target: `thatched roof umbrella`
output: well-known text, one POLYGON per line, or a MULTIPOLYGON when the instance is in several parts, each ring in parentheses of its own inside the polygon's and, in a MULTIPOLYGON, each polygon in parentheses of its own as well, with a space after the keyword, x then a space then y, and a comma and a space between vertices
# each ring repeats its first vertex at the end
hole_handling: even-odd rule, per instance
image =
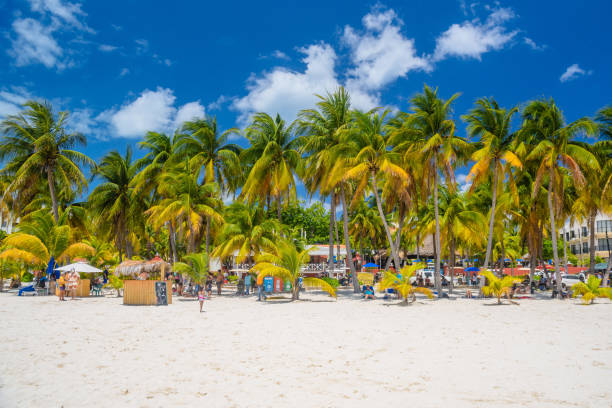
POLYGON ((158 273, 161 275, 170 271, 171 271, 171 264, 165 261, 160 257, 156 255, 154 258, 144 263, 144 271, 150 274, 153 273, 158 273))
POLYGON ((115 268, 114 272, 116 276, 122 275, 126 275, 135 276, 144 271, 144 261, 136 260, 125 260, 115 268))

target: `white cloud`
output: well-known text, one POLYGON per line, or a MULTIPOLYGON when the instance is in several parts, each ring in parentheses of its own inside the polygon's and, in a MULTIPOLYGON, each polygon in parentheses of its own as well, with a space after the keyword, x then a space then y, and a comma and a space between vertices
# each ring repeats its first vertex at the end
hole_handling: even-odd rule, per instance
POLYGON ((136 46, 136 52, 140 54, 144 53, 148 50, 149 46, 149 44, 148 40, 144 39, 137 39, 135 40, 136 46))
POLYGON ((98 48, 100 51, 105 52, 111 52, 117 49, 118 47, 112 45, 104 44, 100 44, 98 48))
POLYGON ((49 68, 57 67, 59 69, 65 68, 66 64, 60 60, 63 55, 63 50, 52 36, 53 28, 43 26, 39 21, 29 18, 19 19, 14 21, 12 27, 17 36, 12 42, 12 47, 9 51, 9 55, 15 58, 15 63, 18 67, 36 63, 40 63, 49 68))
POLYGON ((401 77, 405 77, 408 72, 417 70, 430 71, 431 66, 427 58, 418 56, 413 39, 406 38, 400 31, 402 23, 393 10, 384 10, 375 9, 362 18, 362 22, 365 30, 362 34, 349 26, 344 27, 343 42, 349 46, 351 61, 355 66, 348 71, 347 88, 354 94, 361 94, 358 98, 370 103, 377 99, 366 92, 377 91, 401 77))
POLYGON ((579 76, 588 75, 592 75, 592 70, 586 71, 583 69, 577 64, 571 64, 566 70, 560 77, 560 82, 565 82, 573 80, 579 77, 579 76))
POLYGON ((94 33, 92 29, 78 19, 81 16, 86 16, 86 13, 81 10, 81 4, 75 3, 62 2, 61 0, 29 0, 32 11, 38 12, 44 15, 48 14, 66 24, 74 27, 79 30, 94 33))
POLYGON ((290 60, 290 57, 286 54, 283 52, 279 50, 275 50, 272 54, 272 56, 279 59, 290 60))
POLYGON ((541 51, 547 48, 548 47, 544 44, 540 45, 530 38, 526 37, 524 37, 524 43, 530 47, 532 49, 536 51, 541 51))
POLYGON ((168 129, 173 122, 173 118, 176 111, 174 107, 175 97, 172 90, 158 87, 156 91, 146 90, 135 100, 122 106, 119 110, 112 112, 107 111, 100 115, 102 119, 109 118, 108 120, 116 135, 122 137, 141 137, 146 131, 164 131, 168 129))
POLYGON ((119 76, 122 77, 123 77, 128 74, 129 74, 130 70, 129 69, 124 67, 120 72, 119 76))
POLYGON ((231 99, 224 95, 220 95, 216 100, 208 104, 207 107, 208 110, 220 110, 223 105, 231 99))
POLYGON ((4 90, 0 91, 0 119, 1 119, 7 116, 19 113, 22 109, 22 104, 33 97, 23 88, 17 87, 13 87, 10 91, 4 90))
POLYGON ((93 116, 93 112, 89 109, 85 108, 86 109, 78 109, 71 112, 69 118, 69 123, 68 125, 69 129, 83 134, 87 136, 98 135, 100 131, 98 124, 93 116))
POLYGON ((337 56, 333 49, 328 44, 320 43, 299 49, 306 56, 301 60, 307 65, 304 72, 293 71, 282 67, 277 67, 259 77, 252 75, 247 83, 248 95, 235 100, 231 107, 240 112, 239 121, 244 123, 252 113, 261 111, 273 114, 280 113, 285 120, 293 120, 299 110, 306 106, 312 106, 316 101, 315 93, 323 93, 334 90, 338 85, 334 68, 337 56))
POLYGON ((177 112, 174 122, 176 128, 179 128, 183 122, 192 120, 195 118, 200 118, 204 117, 205 113, 204 105, 203 107, 198 100, 193 102, 190 102, 180 107, 177 112))
POLYGON ((508 8, 499 8, 493 10, 485 22, 481 23, 479 19, 475 19, 471 21, 466 21, 460 24, 453 24, 443 33, 436 39, 436 47, 432 59, 438 61, 453 56, 464 58, 472 58, 480 60, 482 54, 492 50, 498 50, 502 48, 512 40, 519 31, 517 30, 510 31, 505 27, 505 23, 515 17, 514 12, 508 8))

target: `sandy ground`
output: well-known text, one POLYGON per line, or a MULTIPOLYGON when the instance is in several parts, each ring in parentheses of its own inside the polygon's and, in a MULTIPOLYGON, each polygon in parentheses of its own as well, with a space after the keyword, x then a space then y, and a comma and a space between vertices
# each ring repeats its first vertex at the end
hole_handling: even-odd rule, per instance
POLYGON ((123 306, 118 298, 90 298, 59 303, 55 297, 21 297, 0 293, 0 407, 154 407, 197 406, 216 407, 362 407, 399 406, 430 407, 612 407, 612 305, 607 299, 594 306, 582 307, 577 300, 522 300, 520 306, 489 306, 494 300, 421 300, 406 308, 381 300, 367 302, 344 294, 336 302, 314 292, 302 296, 310 301, 258 303, 252 298, 216 297, 204 303, 206 312, 199 314, 197 301, 176 300, 168 307, 123 306))

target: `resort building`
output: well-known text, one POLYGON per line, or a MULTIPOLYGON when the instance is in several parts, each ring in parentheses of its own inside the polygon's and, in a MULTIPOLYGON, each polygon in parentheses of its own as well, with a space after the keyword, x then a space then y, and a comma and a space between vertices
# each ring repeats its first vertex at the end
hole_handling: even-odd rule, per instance
POLYGON ((570 252, 577 256, 581 262, 587 262, 589 258, 589 254, 591 238, 590 234, 594 233, 595 243, 595 255, 606 261, 608 260, 612 251, 612 217, 598 213, 595 219, 595 230, 591 232, 589 226, 586 220, 580 223, 576 222, 571 223, 567 221, 560 236, 561 240, 564 234, 570 252))

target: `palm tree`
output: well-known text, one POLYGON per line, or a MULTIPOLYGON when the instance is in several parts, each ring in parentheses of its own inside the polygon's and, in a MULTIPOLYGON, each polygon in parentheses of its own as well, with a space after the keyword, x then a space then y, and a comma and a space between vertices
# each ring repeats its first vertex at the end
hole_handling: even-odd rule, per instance
POLYGON ((158 189, 161 195, 166 197, 157 204, 148 209, 146 213, 153 222, 156 229, 167 223, 184 223, 188 236, 189 241, 188 252, 199 252, 195 237, 199 236, 204 219, 211 219, 217 222, 222 222, 222 217, 217 210, 221 204, 218 198, 218 188, 216 183, 210 183, 199 186, 197 173, 193 172, 188 161, 186 161, 166 170, 160 177, 158 189))
MULTIPOLYGON (((291 282, 292 286, 292 300, 299 300, 301 270, 302 266, 309 262, 309 250, 298 251, 295 246, 282 240, 272 251, 264 253, 255 257, 256 263, 251 269, 258 273, 258 277, 273 276, 291 282)), ((310 277, 302 277, 302 285, 307 288, 318 288, 330 294, 330 296, 336 297, 336 291, 329 283, 322 279, 310 277)))
POLYGON ((468 131, 471 137, 480 137, 480 148, 471 156, 475 162, 468 176, 468 180, 473 179, 473 186, 488 179, 489 174, 493 174, 492 195, 492 202, 490 215, 487 248, 484 264, 484 269, 488 268, 491 253, 493 237, 494 216, 496 212, 496 206, 499 179, 504 177, 504 162, 511 166, 521 168, 522 164, 512 150, 515 139, 515 135, 511 131, 511 124, 512 116, 519 111, 516 106, 509 110, 500 107, 494 99, 483 98, 476 101, 476 107, 471 110, 469 114, 461 118, 468 123, 468 131))
POLYGON ((358 187, 354 195, 358 197, 368 184, 368 179, 371 184, 372 189, 387 238, 391 254, 394 260, 396 270, 400 269, 399 255, 388 225, 378 189, 377 179, 380 173, 388 178, 396 178, 406 183, 410 176, 398 164, 401 158, 400 154, 392 150, 389 141, 389 137, 385 130, 387 123, 386 117, 391 111, 385 110, 380 114, 375 111, 364 113, 356 111, 354 114, 355 118, 355 126, 351 132, 347 132, 343 140, 346 149, 354 153, 346 159, 347 170, 345 178, 357 180, 358 187))
POLYGON ((68 133, 65 128, 69 117, 69 112, 60 112, 55 115, 50 104, 46 102, 27 101, 24 105, 27 109, 16 115, 9 115, 0 125, 5 136, 0 144, 0 160, 8 162, 1 173, 9 174, 14 177, 6 192, 17 191, 29 185, 35 185, 41 178, 46 176, 53 214, 56 224, 59 220, 59 207, 56 189, 73 188, 80 194, 87 185, 87 181, 80 166, 95 167, 95 163, 84 154, 72 149, 86 144, 86 137, 79 133, 68 133))
POLYGON ((266 218, 266 215, 262 207, 252 206, 248 206, 240 202, 236 202, 226 208, 225 216, 226 222, 220 237, 220 242, 216 249, 212 252, 212 256, 222 259, 232 256, 236 253, 236 262, 242 263, 250 257, 254 257, 265 251, 270 252, 274 250, 279 233, 280 227, 277 221, 266 218))
POLYGON ((440 261, 441 253, 440 222, 438 200, 438 189, 440 172, 444 173, 447 180, 454 180, 453 166, 456 161, 469 152, 470 146, 462 139, 454 135, 455 123, 450 117, 452 113, 452 104, 459 95, 455 94, 447 100, 439 98, 436 89, 432 89, 425 85, 423 93, 416 94, 411 100, 413 113, 402 115, 403 125, 395 131, 394 139, 397 150, 404 152, 406 161, 419 161, 423 163, 423 173, 425 178, 433 191, 435 223, 434 245, 435 257, 435 270, 434 277, 436 288, 441 297, 440 261))
POLYGON ((496 296, 498 304, 501 304, 501 300, 502 296, 507 295, 511 292, 512 286, 516 283, 520 283, 522 280, 510 276, 506 276, 502 278, 498 277, 489 270, 481 272, 486 278, 489 285, 483 286, 482 291, 485 296, 496 296))
MULTIPOLYGON (((334 228, 337 233, 336 215, 337 185, 332 185, 328 182, 330 173, 333 166, 333 148, 338 145, 341 133, 346 130, 351 122, 350 97, 348 93, 343 87, 339 87, 333 94, 328 93, 325 97, 316 94, 319 101, 316 105, 318 109, 312 109, 302 110, 299 115, 298 128, 299 133, 303 136, 300 151, 306 154, 304 166, 304 184, 311 195, 318 190, 322 197, 329 195, 330 199, 329 250, 328 261, 328 267, 331 271, 334 267, 333 260, 334 228)), ((348 260, 352 264, 352 258, 349 254, 348 260)))
POLYGON ((588 118, 581 118, 567 125, 562 113, 553 100, 533 100, 523 111, 524 122, 521 131, 524 135, 537 139, 538 143, 528 155, 526 160, 537 160, 539 164, 533 188, 533 195, 537 194, 543 178, 548 175, 549 180, 547 196, 548 203, 557 290, 561 293, 561 275, 560 275, 555 214, 560 206, 557 202, 558 198, 563 195, 560 190, 563 186, 559 172, 559 167, 566 167, 572 176, 575 184, 580 189, 585 183, 583 169, 597 169, 598 165, 596 160, 590 152, 573 141, 574 136, 582 132, 592 136, 597 130, 596 124, 588 118))
POLYGON ((207 280, 209 269, 209 259, 207 253, 192 253, 184 256, 183 259, 187 262, 176 262, 173 266, 173 270, 182 274, 187 274, 197 285, 203 285, 207 280))
POLYGON ((249 162, 254 163, 248 175, 240 195, 247 198, 247 203, 252 204, 257 201, 263 203, 272 198, 276 198, 278 220, 281 221, 281 215, 282 197, 291 193, 295 197, 295 183, 294 174, 300 164, 300 154, 297 149, 299 141, 293 136, 295 124, 286 125, 285 121, 278 114, 274 119, 266 113, 257 113, 254 118, 252 123, 247 130, 246 134, 252 146, 244 151, 243 158, 249 162))
POLYGON ((411 297, 411 304, 416 300, 416 293, 420 293, 426 295, 429 299, 433 298, 433 294, 430 289, 423 287, 416 287, 409 281, 416 271, 425 267, 425 265, 421 263, 416 263, 414 264, 403 267, 398 275, 387 271, 384 275, 379 285, 379 289, 383 291, 390 288, 395 290, 400 295, 403 300, 403 304, 408 304, 408 298, 411 297))
POLYGON ((46 267, 52 258, 59 263, 66 262, 69 258, 77 256, 89 256, 94 254, 94 248, 83 242, 74 242, 72 231, 66 223, 65 213, 60 215, 59 223, 56 223, 53 217, 49 212, 42 210, 31 214, 21 221, 17 232, 11 234, 3 240, 3 249, 0 255, 0 260, 19 261, 42 268, 46 267))
POLYGON ((370 249, 375 241, 378 234, 382 232, 383 226, 378 216, 377 211, 364 201, 360 201, 353 212, 349 226, 349 233, 354 238, 354 242, 359 244, 359 250, 363 258, 364 252, 363 239, 370 239, 370 249))
POLYGON ((582 294, 582 300, 585 305, 589 304, 593 304, 595 298, 608 298, 612 301, 612 288, 608 287, 600 287, 601 280, 593 275, 590 275, 586 284, 584 282, 580 282, 572 286, 573 295, 571 296, 575 297, 582 294))
POLYGON ((134 187, 133 181, 139 169, 138 163, 133 162, 131 148, 127 147, 125 155, 121 156, 117 151, 113 151, 104 156, 94 174, 95 176, 100 178, 102 182, 96 187, 89 197, 89 203, 90 209, 94 215, 94 222, 99 230, 105 235, 109 234, 114 237, 116 247, 119 252, 119 262, 123 261, 123 252, 130 259, 132 255, 132 247, 128 235, 130 228, 134 226, 136 218, 143 213, 142 201, 137 194, 133 193, 134 187))

